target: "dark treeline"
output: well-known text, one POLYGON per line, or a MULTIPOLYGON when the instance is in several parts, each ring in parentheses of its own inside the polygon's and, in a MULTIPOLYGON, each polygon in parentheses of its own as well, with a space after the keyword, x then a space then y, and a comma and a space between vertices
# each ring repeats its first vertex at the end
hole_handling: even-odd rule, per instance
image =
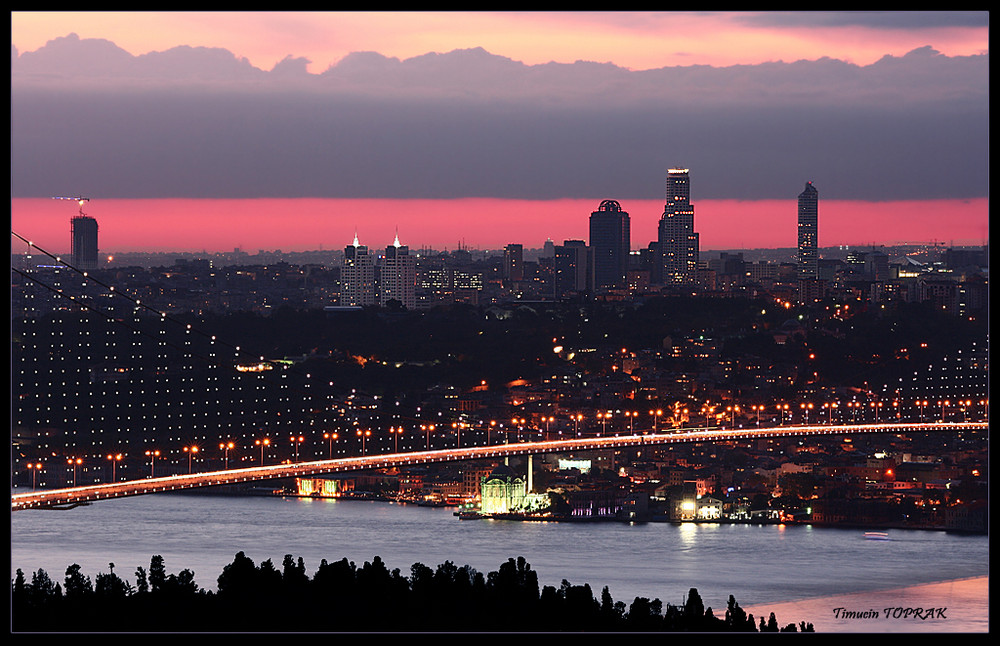
POLYGON ((774 614, 756 623, 730 595, 726 611, 717 613, 705 605, 695 588, 691 588, 682 606, 666 605, 659 600, 637 597, 629 606, 613 599, 605 586, 598 600, 588 584, 574 586, 564 579, 559 587, 539 586, 537 576, 523 557, 509 560, 485 576, 467 565, 459 567, 448 560, 434 569, 416 562, 406 577, 397 569, 390 571, 378 556, 360 567, 345 559, 331 563, 324 559, 310 579, 302 559, 286 555, 279 570, 269 559, 257 565, 240 551, 217 579, 217 591, 200 589, 190 569, 167 575, 162 557, 153 556, 148 569, 137 567, 134 584, 116 575, 113 563, 93 581, 75 564, 67 568, 62 585, 52 580, 44 570, 35 571, 29 582, 19 568, 12 584, 12 627, 15 632, 420 632, 542 632, 565 631, 621 632, 693 631, 706 632, 814 632, 811 624, 779 626, 774 614))

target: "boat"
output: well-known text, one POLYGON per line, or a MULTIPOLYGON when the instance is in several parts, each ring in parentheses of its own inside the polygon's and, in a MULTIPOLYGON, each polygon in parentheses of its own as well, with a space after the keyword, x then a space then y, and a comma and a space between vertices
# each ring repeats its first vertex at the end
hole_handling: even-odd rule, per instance
POLYGON ((868 540, 884 540, 882 541, 890 540, 887 533, 883 532, 865 532, 864 537, 868 540))
POLYGON ((477 519, 484 518, 479 512, 470 510, 466 510, 464 511, 460 511, 455 514, 462 520, 477 519))

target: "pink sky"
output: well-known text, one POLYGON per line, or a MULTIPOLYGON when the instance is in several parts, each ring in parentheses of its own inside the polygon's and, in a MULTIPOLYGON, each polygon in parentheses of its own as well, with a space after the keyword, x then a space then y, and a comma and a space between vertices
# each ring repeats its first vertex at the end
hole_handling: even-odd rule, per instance
MULTIPOLYGON (((353 51, 374 51, 403 59, 429 53, 477 47, 530 64, 583 60, 613 63, 636 70, 699 64, 722 66, 776 61, 813 60, 826 56, 864 65, 887 55, 899 56, 926 44, 949 56, 988 52, 988 27, 984 17, 981 26, 948 26, 943 16, 938 26, 917 28, 915 14, 934 15, 930 12, 895 12, 907 18, 899 27, 821 24, 822 13, 801 12, 784 15, 785 26, 775 26, 783 15, 763 11, 771 25, 749 24, 746 13, 718 12, 175 12, 44 12, 11 13, 12 44, 21 52, 37 50, 49 40, 75 32, 82 38, 108 39, 135 56, 183 45, 224 48, 267 71, 287 56, 309 58, 309 72, 319 73, 353 51)), ((860 20, 874 24, 885 14, 861 12, 860 20)))
MULTIPOLYGON (((101 253, 135 250, 228 252, 238 247, 251 254, 261 250, 295 251, 342 248, 352 242, 356 229, 361 243, 377 249, 391 244, 398 228, 400 241, 412 248, 454 249, 461 243, 472 249, 498 249, 509 243, 521 243, 527 248, 540 248, 548 237, 560 245, 564 239, 588 239, 588 219, 601 200, 565 200, 543 201, 487 199, 420 200, 362 199, 191 199, 117 200, 94 200, 85 205, 85 212, 98 220, 101 253)), ((988 199, 875 202, 820 200, 819 246, 887 244, 936 241, 949 245, 981 245, 988 242, 988 199)), ((796 200, 745 201, 695 200, 695 227, 704 250, 794 247, 796 243, 796 200)), ((46 199, 13 199, 11 207, 12 231, 53 253, 70 252, 70 219, 79 211, 75 202, 46 199)), ((632 248, 642 248, 654 239, 663 201, 618 199, 631 215, 632 248)), ((24 252, 24 244, 12 241, 13 252, 24 252)))

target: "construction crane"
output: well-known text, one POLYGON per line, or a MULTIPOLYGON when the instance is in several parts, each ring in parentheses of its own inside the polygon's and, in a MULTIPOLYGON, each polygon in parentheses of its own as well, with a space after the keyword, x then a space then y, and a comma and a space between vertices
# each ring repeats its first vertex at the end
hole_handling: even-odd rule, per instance
POLYGON ((90 201, 90 198, 78 195, 73 197, 54 197, 51 199, 64 200, 70 200, 78 202, 80 208, 79 215, 82 216, 86 216, 83 210, 83 206, 85 203, 90 201))

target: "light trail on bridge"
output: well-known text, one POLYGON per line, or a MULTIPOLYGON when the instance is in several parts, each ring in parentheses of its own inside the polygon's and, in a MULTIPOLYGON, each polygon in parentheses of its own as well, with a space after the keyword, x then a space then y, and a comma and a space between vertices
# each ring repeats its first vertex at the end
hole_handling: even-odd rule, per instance
POLYGON ((853 435, 877 433, 946 432, 988 430, 988 422, 938 422, 853 425, 809 425, 740 429, 695 428, 679 429, 665 433, 626 435, 526 442, 376 455, 292 463, 150 478, 97 485, 38 491, 12 495, 12 511, 36 508, 68 508, 107 499, 226 485, 353 472, 375 469, 414 466, 448 462, 487 459, 495 460, 524 455, 644 447, 679 443, 745 441, 778 437, 835 435, 853 435))

